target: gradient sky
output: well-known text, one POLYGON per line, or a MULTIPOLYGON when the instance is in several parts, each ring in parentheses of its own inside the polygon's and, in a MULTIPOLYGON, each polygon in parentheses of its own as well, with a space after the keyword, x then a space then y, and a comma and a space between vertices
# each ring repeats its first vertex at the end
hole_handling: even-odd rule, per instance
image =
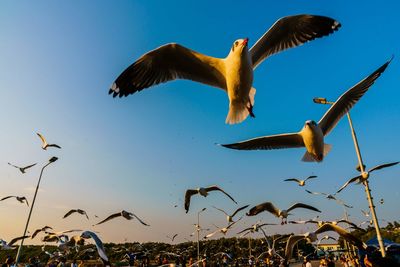
MULTIPOLYGON (((179 234, 176 242, 183 242, 193 230, 197 211, 207 206, 201 217, 203 227, 212 227, 211 223, 223 226, 226 219, 212 205, 231 211, 238 207, 221 194, 215 193, 206 198, 194 197, 188 215, 182 209, 185 189, 218 184, 233 196, 241 204, 255 205, 265 201, 273 201, 278 207, 285 208, 298 201, 313 205, 322 210, 321 219, 334 219, 343 217, 343 209, 332 201, 305 193, 304 189, 281 180, 292 177, 302 178, 314 174, 319 176, 305 187, 311 191, 334 192, 349 178, 355 176, 357 160, 346 117, 325 140, 334 147, 322 164, 301 162, 305 149, 270 151, 237 151, 225 149, 213 144, 234 142, 257 136, 299 131, 307 119, 319 120, 328 107, 314 104, 312 98, 320 95, 334 101, 346 90, 374 71, 394 54, 394 59, 385 72, 351 111, 365 163, 369 167, 398 160, 400 123, 399 92, 400 41, 398 15, 399 1, 387 1, 384 5, 374 1, 253 1, 205 1, 195 2, 146 0, 140 1, 0 1, 0 40, 0 100, 2 129, 0 133, 0 197, 11 195, 25 195, 31 202, 41 166, 53 155, 61 159, 46 169, 31 220, 30 231, 48 224, 59 230, 76 228, 97 230, 104 242, 143 241, 168 241, 166 235, 179 234), (200 52, 217 57, 225 57, 235 39, 250 37, 250 46, 280 17, 304 13, 330 16, 341 22, 342 28, 332 35, 273 56, 256 69, 253 83, 256 90, 255 119, 249 118, 239 125, 229 126, 224 123, 228 110, 228 97, 221 91, 205 85, 183 80, 166 83, 123 99, 114 99, 108 95, 108 88, 122 71, 144 53, 168 42, 176 42, 200 52), (121 209, 132 211, 152 226, 144 227, 137 222, 118 219, 97 227, 91 225, 121 209), (44 134, 47 139, 62 146, 62 150, 42 150, 36 132, 44 134), (70 208, 81 208, 88 212, 90 221, 76 214, 66 219, 60 219, 70 208), (6 162, 22 165, 38 162, 37 166, 22 175, 6 162)), ((399 220, 400 183, 398 166, 375 173, 370 179, 379 217, 390 221, 399 220), (377 203, 383 197, 386 204, 377 203)), ((6 240, 22 234, 29 209, 13 199, 0 203, 0 237, 6 240)), ((363 186, 350 186, 338 196, 355 207, 349 210, 351 221, 364 221, 360 210, 369 208, 363 186)), ((234 229, 233 234, 258 220, 280 223, 272 215, 265 213, 255 217, 243 219, 234 229)), ((310 231, 310 226, 279 226, 268 227, 268 233, 310 231)), ((318 213, 298 210, 291 219, 313 218, 318 213)))

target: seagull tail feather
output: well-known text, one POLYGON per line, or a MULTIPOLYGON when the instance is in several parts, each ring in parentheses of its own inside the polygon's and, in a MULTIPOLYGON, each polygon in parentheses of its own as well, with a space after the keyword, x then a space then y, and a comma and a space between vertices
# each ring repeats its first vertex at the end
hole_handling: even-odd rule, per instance
POLYGON ((234 100, 230 103, 229 112, 228 114, 225 122, 228 124, 234 124, 239 123, 243 121, 248 117, 249 113, 249 112, 254 104, 254 97, 256 92, 255 88, 252 87, 249 93, 249 99, 247 103, 245 103, 242 101, 238 100, 234 100))

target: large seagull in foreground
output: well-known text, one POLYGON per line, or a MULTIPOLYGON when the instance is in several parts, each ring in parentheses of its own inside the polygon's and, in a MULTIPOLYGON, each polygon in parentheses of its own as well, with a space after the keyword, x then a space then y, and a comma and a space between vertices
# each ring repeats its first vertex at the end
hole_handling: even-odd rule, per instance
POLYGON ((253 86, 253 71, 265 58, 284 50, 301 45, 307 42, 330 34, 340 28, 340 23, 333 19, 328 17, 312 15, 295 15, 281 18, 248 50, 248 38, 235 40, 226 58, 217 58, 208 56, 189 49, 181 45, 174 43, 164 45, 143 55, 135 62, 122 72, 112 85, 109 91, 115 98, 129 95, 158 84, 178 79, 186 79, 202 83, 219 88, 227 92, 229 100, 229 112, 226 119, 226 123, 231 124, 239 123, 246 119, 248 115, 254 117, 253 110, 255 90, 253 86))
POLYGON ((244 150, 263 150, 304 147, 306 148, 306 152, 301 160, 308 162, 321 162, 326 155, 331 150, 331 145, 325 144, 324 139, 336 125, 338 122, 356 103, 366 92, 375 81, 385 70, 391 60, 391 59, 371 74, 344 93, 329 109, 317 124, 314 120, 307 120, 302 130, 296 133, 288 133, 269 136, 264 136, 236 143, 228 144, 223 144, 222 146, 233 149, 244 150))

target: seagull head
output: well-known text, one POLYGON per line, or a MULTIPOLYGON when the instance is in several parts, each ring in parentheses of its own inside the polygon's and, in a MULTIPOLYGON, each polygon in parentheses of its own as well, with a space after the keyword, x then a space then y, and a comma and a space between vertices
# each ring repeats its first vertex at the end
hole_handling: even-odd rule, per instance
POLYGON ((317 126, 317 123, 315 121, 311 120, 307 120, 305 123, 305 126, 303 127, 307 128, 308 127, 313 128, 317 126))
POLYGON ((243 51, 248 51, 248 38, 243 38, 245 39, 239 39, 234 42, 231 49, 231 53, 240 55, 243 54, 243 51))

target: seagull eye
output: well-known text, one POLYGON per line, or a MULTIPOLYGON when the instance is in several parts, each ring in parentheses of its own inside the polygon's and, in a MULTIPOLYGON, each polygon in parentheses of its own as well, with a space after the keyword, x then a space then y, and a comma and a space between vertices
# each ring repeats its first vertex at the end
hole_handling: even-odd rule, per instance
POLYGON ((237 41, 235 41, 234 45, 237 46, 239 42, 237 41))

